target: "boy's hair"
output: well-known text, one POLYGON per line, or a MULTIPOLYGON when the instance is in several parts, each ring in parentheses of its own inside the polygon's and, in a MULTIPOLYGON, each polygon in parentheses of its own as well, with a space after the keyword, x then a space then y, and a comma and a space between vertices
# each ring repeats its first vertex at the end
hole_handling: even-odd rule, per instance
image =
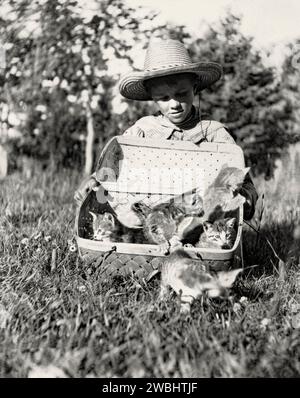
POLYGON ((188 72, 189 73, 182 73, 174 74, 158 77, 148 79, 143 82, 143 84, 146 90, 151 97, 151 89, 154 85, 158 85, 162 82, 167 84, 170 85, 174 84, 174 80, 177 80, 176 81, 180 79, 186 78, 190 79, 191 83, 194 84, 198 81, 198 78, 197 74, 188 72))

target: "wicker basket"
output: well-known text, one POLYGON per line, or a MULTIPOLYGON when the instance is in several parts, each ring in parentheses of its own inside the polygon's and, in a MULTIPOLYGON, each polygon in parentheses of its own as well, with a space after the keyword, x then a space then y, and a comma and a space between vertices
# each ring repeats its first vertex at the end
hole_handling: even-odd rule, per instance
MULTIPOLYGON (((217 175, 220 169, 224 164, 240 168, 244 167, 244 157, 241 148, 235 144, 203 143, 199 146, 191 142, 181 141, 153 140, 120 136, 116 136, 109 141, 100 155, 96 169, 96 175, 101 187, 97 192, 91 191, 77 210, 75 230, 77 243, 80 256, 89 263, 93 262, 97 265, 101 266, 104 274, 109 275, 134 273, 137 277, 147 278, 154 270, 159 270, 162 262, 166 256, 161 251, 159 245, 112 242, 104 242, 92 240, 92 217, 88 211, 99 213, 109 211, 116 215, 123 224, 132 228, 137 228, 137 218, 131 209, 131 203, 140 200, 152 205, 164 202, 175 196, 196 188, 201 194, 217 175)), ((200 248, 184 249, 188 252, 193 252, 212 269, 219 270, 231 267, 234 256, 240 244, 242 231, 243 210, 242 206, 237 212, 238 224, 237 237, 234 246, 228 250, 223 250, 200 248)))

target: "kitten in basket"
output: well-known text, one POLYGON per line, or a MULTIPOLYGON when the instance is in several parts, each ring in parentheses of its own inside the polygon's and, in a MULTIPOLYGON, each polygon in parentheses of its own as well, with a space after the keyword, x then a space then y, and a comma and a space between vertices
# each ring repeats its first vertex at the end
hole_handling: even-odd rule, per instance
POLYGON ((205 191, 203 198, 204 216, 202 221, 211 221, 211 222, 224 217, 226 213, 236 210, 245 202, 245 198, 239 194, 239 191, 242 186, 246 176, 250 169, 249 167, 240 169, 235 167, 228 167, 225 163, 216 178, 205 191))
POLYGON ((236 218, 226 218, 217 220, 212 223, 205 221, 203 224, 203 232, 200 236, 199 240, 193 245, 188 243, 183 246, 189 248, 195 247, 199 248, 226 249, 231 249, 235 242, 237 234, 236 225, 236 218))
POLYGON ((194 192, 190 192, 178 196, 166 203, 159 204, 151 208, 141 201, 133 203, 132 208, 141 219, 143 226, 144 234, 150 243, 158 244, 161 246, 163 253, 168 253, 171 246, 174 245, 178 245, 188 231, 200 224, 200 220, 199 216, 203 215, 203 204, 201 196, 194 192))
POLYGON ((145 239, 142 230, 131 229, 124 226, 109 212, 105 212, 102 214, 97 214, 91 211, 88 213, 90 213, 93 219, 92 225, 93 229, 93 239, 105 242, 114 242, 137 243, 144 243, 145 239))
POLYGON ((162 264, 161 273, 161 281, 159 299, 165 300, 170 286, 177 294, 181 296, 181 306, 180 311, 183 313, 189 313, 192 302, 198 297, 206 293, 208 297, 219 297, 223 298, 228 296, 228 291, 232 286, 242 269, 237 269, 215 273, 207 269, 202 261, 194 258, 189 254, 180 248, 175 250, 162 264))

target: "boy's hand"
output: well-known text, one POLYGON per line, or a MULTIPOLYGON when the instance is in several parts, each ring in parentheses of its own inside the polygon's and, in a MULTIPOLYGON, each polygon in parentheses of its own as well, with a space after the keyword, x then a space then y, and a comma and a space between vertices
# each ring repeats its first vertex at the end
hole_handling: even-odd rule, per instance
POLYGON ((94 175, 89 175, 91 176, 86 177, 81 183, 79 187, 75 192, 74 195, 74 199, 77 205, 80 206, 83 201, 89 193, 93 188, 99 185, 98 181, 96 180, 94 175))

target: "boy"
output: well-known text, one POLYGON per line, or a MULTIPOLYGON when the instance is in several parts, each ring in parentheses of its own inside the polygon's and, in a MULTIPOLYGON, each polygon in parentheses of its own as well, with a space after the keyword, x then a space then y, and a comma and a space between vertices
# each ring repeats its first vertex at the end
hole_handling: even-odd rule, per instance
MULTIPOLYGON (((221 77, 222 71, 220 64, 209 62, 202 62, 192 63, 188 53, 181 42, 174 40, 161 40, 150 43, 146 53, 144 70, 139 72, 132 72, 121 79, 119 86, 120 93, 126 98, 139 101, 152 100, 156 103, 159 111, 157 115, 144 117, 140 119, 123 134, 127 135, 148 138, 158 138, 172 140, 186 140, 191 141, 198 145, 205 141, 235 144, 234 140, 220 122, 207 120, 203 122, 200 118, 199 111, 194 107, 193 102, 196 94, 216 81, 221 77)), ((257 195, 255 188, 249 176, 245 180, 240 192, 245 197, 244 210, 244 218, 250 220, 254 214, 257 195)), ((93 174, 85 180, 76 192, 74 198, 79 205, 90 190, 98 184, 93 174)))

